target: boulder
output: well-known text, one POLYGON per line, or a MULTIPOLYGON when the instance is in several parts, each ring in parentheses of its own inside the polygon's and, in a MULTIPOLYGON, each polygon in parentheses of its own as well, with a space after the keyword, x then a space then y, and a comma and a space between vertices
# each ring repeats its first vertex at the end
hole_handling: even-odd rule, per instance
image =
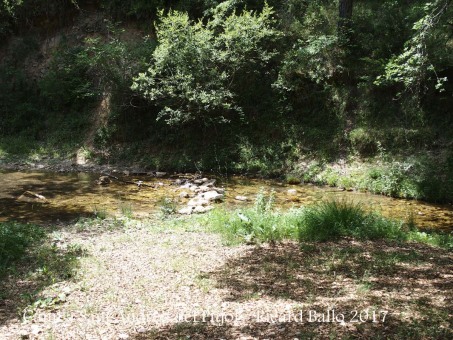
POLYGON ((185 207, 179 210, 178 213, 184 215, 188 215, 192 214, 192 213, 195 208, 196 207, 190 206, 191 207, 187 206, 189 207, 185 207))
POLYGON ((190 189, 191 185, 190 183, 186 183, 182 185, 177 189, 180 190, 190 189))
POLYGON ((205 206, 209 205, 210 201, 208 199, 198 196, 193 198, 186 204, 190 207, 201 206, 205 206))
POLYGON ((191 196, 185 191, 184 191, 180 193, 179 196, 181 198, 188 198, 191 196))
POLYGON ((43 203, 47 203, 47 198, 42 195, 30 191, 26 191, 16 199, 19 201, 32 203, 36 202, 43 203))
POLYGON ((205 213, 215 208, 212 206, 198 206, 193 209, 194 214, 195 213, 205 213))
POLYGON ((216 181, 216 179, 211 179, 213 180, 210 180, 204 183, 203 185, 207 187, 213 187, 215 185, 216 181))
POLYGON ((212 191, 205 192, 198 196, 210 202, 220 201, 223 200, 224 196, 223 194, 219 193, 216 191, 212 190, 212 191))
POLYGON ((100 176, 98 180, 97 179, 97 184, 102 185, 106 185, 110 183, 111 183, 111 179, 107 176, 100 176))
POLYGON ((248 201, 248 198, 245 196, 237 196, 236 195, 235 200, 242 201, 248 201))
POLYGON ((200 185, 205 183, 209 181, 209 179, 207 178, 203 178, 201 179, 197 179, 193 181, 195 184, 200 185))
POLYGON ((287 191, 288 195, 297 195, 298 191, 295 189, 290 189, 287 191))
POLYGON ((203 185, 204 186, 201 186, 195 189, 195 192, 200 193, 200 192, 202 193, 207 192, 211 190, 212 189, 208 187, 203 185))

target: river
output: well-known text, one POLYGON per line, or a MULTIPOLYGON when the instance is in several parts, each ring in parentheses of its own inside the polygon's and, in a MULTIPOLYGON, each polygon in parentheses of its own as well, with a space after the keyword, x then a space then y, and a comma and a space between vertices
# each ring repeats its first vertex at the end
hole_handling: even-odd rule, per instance
MULTIPOLYGON (((126 211, 136 216, 143 217, 156 212, 162 199, 168 197, 183 205, 185 200, 179 198, 178 186, 174 182, 176 178, 192 177, 190 174, 176 174, 170 178, 157 178, 149 176, 122 176, 129 181, 141 181, 155 187, 142 187, 113 180, 109 185, 96 184, 99 174, 78 172, 74 173, 57 173, 33 171, 23 172, 0 172, 0 221, 15 220, 34 223, 49 224, 69 221, 82 216, 92 216, 96 210, 112 214, 120 214, 126 211), (26 191, 42 195, 47 200, 32 199, 17 199, 26 191)), ((433 229, 453 232, 453 208, 452 204, 442 205, 412 200, 398 199, 365 193, 341 191, 335 188, 319 187, 310 184, 288 185, 274 180, 254 179, 234 176, 227 179, 219 177, 217 185, 225 188, 226 196, 223 204, 229 207, 238 207, 251 204, 261 188, 268 192, 275 191, 275 208, 280 209, 305 206, 324 200, 342 199, 363 204, 366 209, 379 212, 388 217, 407 220, 411 215, 420 229, 433 229), (239 195, 249 197, 249 202, 241 202, 234 198, 239 195), (288 194, 288 189, 296 189, 297 193, 293 195, 288 194)))

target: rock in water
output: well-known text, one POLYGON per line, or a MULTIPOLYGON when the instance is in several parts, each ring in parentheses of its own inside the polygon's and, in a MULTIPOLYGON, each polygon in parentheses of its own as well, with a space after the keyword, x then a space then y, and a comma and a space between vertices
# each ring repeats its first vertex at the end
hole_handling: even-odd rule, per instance
POLYGON ((195 213, 205 213, 215 208, 212 206, 198 206, 192 211, 195 213))
POLYGON ((218 192, 213 190, 214 191, 209 191, 202 194, 199 196, 209 201, 210 202, 221 201, 224 197, 224 195, 219 193, 218 192))
POLYGON ((179 210, 178 213, 184 215, 188 215, 192 214, 193 211, 195 207, 191 206, 187 206, 189 207, 185 207, 179 210))
POLYGON ((203 185, 207 187, 213 187, 215 185, 216 181, 216 179, 211 179, 213 180, 210 180, 204 183, 203 185))
POLYGON ((184 191, 180 193, 179 196, 181 198, 188 198, 190 197, 188 193, 185 191, 184 191))
POLYGON ((296 189, 290 189, 287 191, 288 195, 297 195, 297 193, 298 193, 296 189))
POLYGON ((26 202, 34 203, 32 202, 46 203, 47 201, 46 197, 45 197, 42 195, 29 191, 26 191, 16 199, 19 201, 26 202))
POLYGON ((206 199, 202 197, 198 196, 190 200, 187 204, 187 205, 191 207, 200 206, 204 206, 209 205, 209 200, 206 199))
POLYGON ((109 185, 107 184, 111 183, 111 179, 107 176, 100 176, 98 180, 97 179, 97 184, 102 185, 109 185))
POLYGON ((248 198, 245 196, 237 196, 236 195, 235 200, 242 201, 248 201, 248 198))

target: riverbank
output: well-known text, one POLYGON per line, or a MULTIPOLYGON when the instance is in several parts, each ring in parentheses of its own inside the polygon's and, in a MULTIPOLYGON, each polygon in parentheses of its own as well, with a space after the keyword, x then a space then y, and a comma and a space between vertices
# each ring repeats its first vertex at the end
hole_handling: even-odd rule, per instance
POLYGON ((48 237, 30 250, 11 276, 2 281, 2 310, 0 321, 0 333, 7 339, 27 338, 84 339, 154 339, 188 337, 195 339, 237 338, 250 339, 277 338, 370 338, 383 337, 444 339, 452 336, 450 311, 452 286, 450 281, 453 259, 451 252, 418 243, 401 243, 383 240, 367 241, 348 239, 318 243, 285 241, 274 244, 225 246, 220 236, 207 230, 203 218, 193 216, 164 219, 84 219, 75 223, 55 225, 48 230, 48 237))
POLYGON ((308 158, 301 158, 282 168, 273 170, 269 172, 259 168, 250 169, 241 164, 231 163, 230 168, 224 167, 218 169, 197 167, 191 162, 174 161, 162 164, 158 167, 138 157, 134 160, 124 160, 114 157, 109 161, 92 158, 82 154, 76 153, 69 157, 60 156, 52 157, 47 154, 30 156, 11 155, 0 157, 0 169, 12 171, 29 171, 34 170, 64 173, 73 172, 106 173, 121 173, 125 171, 131 174, 144 175, 159 172, 177 173, 186 172, 203 172, 214 174, 218 177, 241 175, 252 178, 275 178, 289 184, 310 183, 322 186, 334 187, 349 191, 368 192, 398 198, 413 199, 436 203, 453 203, 453 163, 450 151, 436 153, 416 154, 404 157, 392 157, 384 155, 366 160, 355 157, 351 157, 330 162, 322 159, 308 158))

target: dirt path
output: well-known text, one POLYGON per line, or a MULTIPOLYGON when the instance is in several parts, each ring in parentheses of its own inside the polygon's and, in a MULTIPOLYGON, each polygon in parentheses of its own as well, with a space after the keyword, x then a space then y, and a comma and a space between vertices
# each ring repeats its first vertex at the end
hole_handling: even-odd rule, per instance
MULTIPOLYGON (((275 246, 245 246, 225 247, 218 235, 195 231, 189 219, 185 229, 154 229, 149 223, 134 222, 124 228, 98 232, 74 227, 63 229, 59 235, 60 245, 67 247, 72 244, 85 250, 86 256, 81 257, 78 273, 73 279, 53 284, 40 293, 40 299, 62 296, 56 303, 36 308, 24 322, 11 315, 0 323, 0 339, 28 338, 33 339, 289 339, 338 337, 369 338, 384 337, 445 339, 452 335, 453 254, 427 246, 345 241, 334 243, 299 245, 295 243, 286 243, 275 246)), ((21 294, 21 283, 11 280, 9 294, 21 294)))

